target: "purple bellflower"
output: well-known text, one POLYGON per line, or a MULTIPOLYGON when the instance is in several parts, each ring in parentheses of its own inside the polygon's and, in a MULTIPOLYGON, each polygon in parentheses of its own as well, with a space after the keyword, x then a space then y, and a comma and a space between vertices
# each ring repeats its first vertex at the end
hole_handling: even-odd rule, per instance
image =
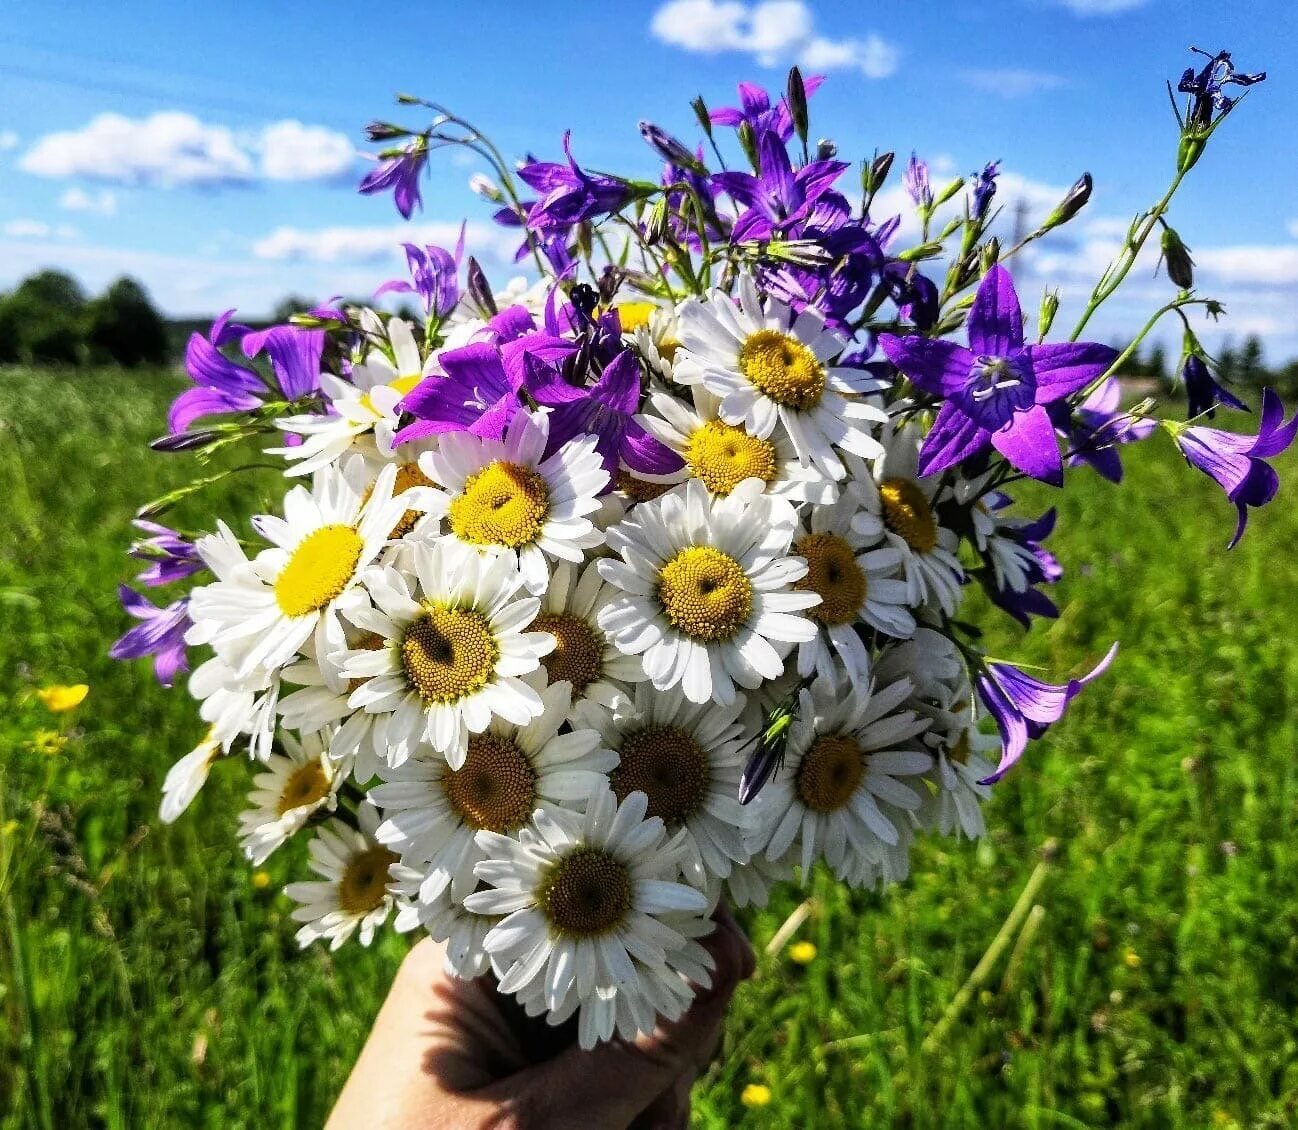
POLYGON ((946 340, 912 336, 880 335, 880 345, 887 358, 922 390, 945 399, 920 453, 919 474, 933 475, 992 446, 1017 470, 1057 486, 1062 482, 1062 461, 1047 406, 1083 388, 1103 373, 1118 355, 1111 347, 1092 343, 1025 344, 1020 306, 1009 272, 998 264, 987 273, 978 290, 968 316, 968 348, 946 340))
MULTIPOLYGON (((1058 608, 1046 594, 1037 590, 1035 586, 1042 584, 1053 585, 1061 579, 1064 571, 1057 558, 1042 543, 1052 533, 1057 521, 1057 511, 1052 507, 1035 520, 1016 525, 1004 525, 997 530, 998 535, 1016 542, 1030 555, 1031 561, 1024 569, 1026 585, 1022 590, 988 585, 986 590, 992 602, 1025 627, 1030 629, 1032 617, 1058 618, 1058 608)), ((993 511, 1010 504, 1009 497, 994 491, 986 500, 993 511)))
POLYGON ((250 411, 260 406, 267 393, 266 384, 258 373, 227 358, 221 351, 222 347, 249 333, 247 327, 230 323, 233 310, 228 310, 215 320, 207 337, 197 333, 192 334, 187 344, 185 356, 185 370, 196 386, 181 393, 170 407, 168 418, 169 431, 174 434, 186 431, 194 420, 213 415, 250 411))
POLYGON ((264 351, 269 359, 275 382, 284 398, 289 401, 296 401, 317 391, 320 387, 321 361, 326 334, 321 330, 310 330, 288 325, 281 325, 246 334, 240 345, 246 357, 254 358, 264 351))
POLYGON ((985 220, 997 188, 996 179, 999 174, 1000 161, 996 160, 987 164, 981 172, 977 174, 972 192, 970 213, 974 219, 980 221, 985 220))
POLYGON ((1176 443, 1188 462, 1217 482, 1238 510, 1237 527, 1227 549, 1234 548, 1246 529, 1248 508, 1266 506, 1279 490, 1279 476, 1266 460, 1280 454, 1290 447, 1298 433, 1298 412, 1285 424, 1283 405, 1278 395, 1268 387, 1263 393, 1258 435, 1247 436, 1203 426, 1180 426, 1174 433, 1176 443))
MULTIPOLYGON (((782 140, 787 141, 793 135, 793 122, 786 98, 782 98, 773 109, 768 92, 761 87, 747 82, 740 82, 737 87, 741 106, 717 108, 711 111, 709 117, 714 124, 737 128, 746 121, 757 136, 769 131, 777 134, 782 140)), ((803 83, 805 93, 809 98, 824 81, 824 75, 806 76, 803 83)))
POLYGON ((1069 444, 1067 462, 1069 466, 1088 465, 1106 479, 1116 484, 1121 482, 1124 473, 1116 447, 1145 439, 1157 429, 1157 423, 1151 420, 1135 419, 1120 411, 1121 387, 1117 378, 1109 378, 1070 413, 1067 403, 1059 402, 1051 406, 1052 419, 1069 444))
POLYGON ((528 390, 539 404, 551 407, 548 454, 580 434, 590 434, 596 437, 596 445, 609 476, 609 490, 615 485, 619 468, 623 464, 635 474, 660 476, 674 473, 684 466, 681 457, 650 434, 632 418, 639 408, 641 371, 639 361, 631 351, 621 351, 605 368, 593 385, 581 389, 569 383, 556 372, 529 360, 528 390))
POLYGON ((848 167, 846 163, 834 161, 814 161, 794 171, 784 143, 776 132, 768 130, 758 136, 759 175, 738 171, 715 173, 711 182, 746 208, 735 221, 732 232, 732 242, 755 239, 769 239, 777 233, 785 233, 788 227, 809 219, 823 197, 830 193, 840 201, 842 197, 832 191, 832 185, 848 167))
POLYGON ((1228 85, 1247 87, 1265 80, 1266 72, 1247 74, 1236 72, 1230 52, 1223 50, 1212 56, 1199 48, 1190 48, 1195 52, 1206 57, 1209 62, 1197 73, 1192 66, 1184 71, 1178 84, 1178 91, 1193 96, 1188 120, 1190 125, 1202 127, 1209 125, 1214 110, 1224 114, 1232 108, 1235 100, 1225 94, 1223 88, 1228 85))
POLYGON ((564 134, 563 149, 568 158, 566 163, 531 161, 518 169, 519 177, 542 196, 530 205, 527 220, 528 226, 539 231, 565 230, 573 225, 600 215, 616 212, 632 199, 632 190, 626 182, 616 177, 587 173, 579 167, 571 153, 569 131, 564 134))
POLYGON ((994 662, 988 663, 976 679, 977 692, 995 721, 1002 740, 1001 756, 995 771, 978 783, 992 784, 1001 779, 1020 758, 1029 740, 1038 738, 1063 717, 1070 702, 1087 685, 1105 672, 1117 654, 1118 646, 1116 642, 1088 674, 1061 685, 1050 684, 1034 678, 1011 664, 994 662))
POLYGON ((1182 373, 1188 404, 1188 414, 1191 419, 1205 416, 1209 419, 1215 418, 1215 406, 1219 404, 1241 411, 1250 411, 1247 405, 1228 391, 1214 379, 1203 359, 1195 352, 1186 357, 1182 373))
POLYGON ((462 226, 454 254, 432 244, 422 248, 409 243, 403 244, 412 281, 392 280, 383 284, 375 293, 376 297, 389 292, 417 294, 428 317, 443 318, 453 310, 460 298, 458 273, 464 250, 464 226, 462 226))
POLYGON ((188 613, 188 598, 181 598, 162 609, 123 584, 119 589, 119 597, 125 611, 141 623, 130 629, 113 644, 109 654, 114 659, 134 659, 153 655, 155 676, 163 686, 171 687, 177 673, 187 669, 184 635, 191 624, 188 613))
POLYGON ((359 193, 370 195, 391 191, 397 208, 403 218, 409 220, 416 206, 422 208, 422 200, 419 187, 419 179, 428 158, 427 140, 421 136, 417 138, 402 150, 394 155, 382 158, 376 166, 365 175, 359 186, 359 193))
POLYGON ((913 151, 903 176, 903 186, 915 204, 924 207, 930 207, 934 201, 930 183, 928 163, 921 161, 913 151))
POLYGON ((136 520, 132 523, 141 531, 151 536, 136 541, 129 552, 131 556, 148 564, 148 568, 136 576, 136 580, 150 587, 159 587, 191 576, 207 567, 199 556, 194 544, 169 528, 146 520, 136 520))

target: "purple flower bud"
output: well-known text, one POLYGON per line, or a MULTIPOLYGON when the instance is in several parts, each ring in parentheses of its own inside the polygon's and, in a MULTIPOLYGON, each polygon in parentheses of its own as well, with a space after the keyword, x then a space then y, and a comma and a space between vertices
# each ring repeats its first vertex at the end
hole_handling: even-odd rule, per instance
POLYGON ((933 197, 929 179, 929 170, 927 164, 919 159, 913 151, 903 178, 903 185, 915 204, 925 209, 932 205, 933 197))

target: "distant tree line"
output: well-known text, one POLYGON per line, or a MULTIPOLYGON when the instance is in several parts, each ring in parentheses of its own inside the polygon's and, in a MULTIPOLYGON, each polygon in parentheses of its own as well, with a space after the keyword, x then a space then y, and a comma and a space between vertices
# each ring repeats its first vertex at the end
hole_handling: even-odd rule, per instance
POLYGON ((45 365, 118 364, 127 367, 166 364, 174 354, 167 324, 139 283, 128 277, 119 278, 97 296, 89 298, 74 278, 58 270, 45 270, 29 276, 7 294, 0 295, 0 362, 45 365))
MULTIPOLYGON (((1215 374, 1229 386, 1236 387, 1245 393, 1258 391, 1265 386, 1273 387, 1286 398, 1298 395, 1298 359, 1276 367, 1267 365, 1261 339, 1256 335, 1249 335, 1238 345, 1228 339, 1215 354, 1215 374)), ((1155 379, 1167 392, 1180 388, 1179 358, 1173 357, 1170 361, 1162 344, 1155 344, 1145 353, 1137 352, 1122 368, 1121 376, 1125 378, 1155 379)))

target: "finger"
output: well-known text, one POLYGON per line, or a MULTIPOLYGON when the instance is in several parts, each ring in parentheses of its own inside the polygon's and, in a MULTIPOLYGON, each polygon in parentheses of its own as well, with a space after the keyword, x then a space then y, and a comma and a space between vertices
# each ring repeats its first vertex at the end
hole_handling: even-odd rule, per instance
POLYGON ((752 973, 754 962, 751 948, 726 910, 717 914, 717 928, 702 942, 716 964, 710 988, 699 988, 689 1009, 677 1022, 663 1022, 655 1032, 631 1042, 612 1040, 586 1052, 574 1047, 553 1060, 522 1073, 507 1082, 510 1093, 539 1124, 627 1127, 643 1112, 679 1086, 686 1092, 703 1064, 707 1063, 718 1041, 727 1008, 739 982, 752 973))

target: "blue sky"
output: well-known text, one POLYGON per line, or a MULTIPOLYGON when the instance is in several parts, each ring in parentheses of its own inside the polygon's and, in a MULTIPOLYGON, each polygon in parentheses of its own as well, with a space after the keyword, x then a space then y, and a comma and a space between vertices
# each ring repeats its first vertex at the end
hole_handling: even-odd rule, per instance
MULTIPOLYGON (((1162 83, 1188 64, 1187 44, 1231 48, 1241 69, 1271 72, 1217 138, 1175 204, 1172 217, 1200 264, 1201 289, 1227 301, 1233 333, 1259 332, 1274 360, 1298 356, 1298 150, 1291 137, 1298 110, 1298 11, 1290 0, 1208 4, 1169 0, 758 0, 653 0, 607 4, 436 3, 391 9, 332 2, 193 5, 125 0, 115 5, 8 0, 0 44, 0 287, 43 265, 65 266, 94 289, 122 271, 138 276, 172 314, 202 314, 233 306, 255 316, 290 291, 313 297, 362 293, 399 271, 401 238, 449 239, 461 216, 471 218, 470 238, 498 283, 506 281, 508 239, 485 223, 488 210, 466 187, 476 165, 459 158, 437 161, 415 232, 405 232, 389 201, 356 196, 362 123, 391 113, 391 93, 405 89, 447 102, 488 131, 508 155, 554 155, 570 126, 575 154, 588 165, 652 176, 657 164, 635 129, 644 116, 695 140, 688 99, 699 92, 713 105, 729 104, 739 78, 780 86, 791 61, 831 76, 813 103, 813 132, 834 138, 845 157, 914 149, 950 175, 971 172, 991 157, 1004 160, 1003 203, 1022 199, 1036 216, 1084 169, 1097 178, 1092 205, 1074 227, 1020 267, 1020 284, 1032 304, 1046 280, 1059 281, 1069 301, 1088 288, 1132 213, 1160 195, 1171 173, 1176 138, 1162 83)), ((1117 335, 1170 293, 1151 261, 1134 271, 1132 295, 1097 323, 1102 335, 1117 335)))

